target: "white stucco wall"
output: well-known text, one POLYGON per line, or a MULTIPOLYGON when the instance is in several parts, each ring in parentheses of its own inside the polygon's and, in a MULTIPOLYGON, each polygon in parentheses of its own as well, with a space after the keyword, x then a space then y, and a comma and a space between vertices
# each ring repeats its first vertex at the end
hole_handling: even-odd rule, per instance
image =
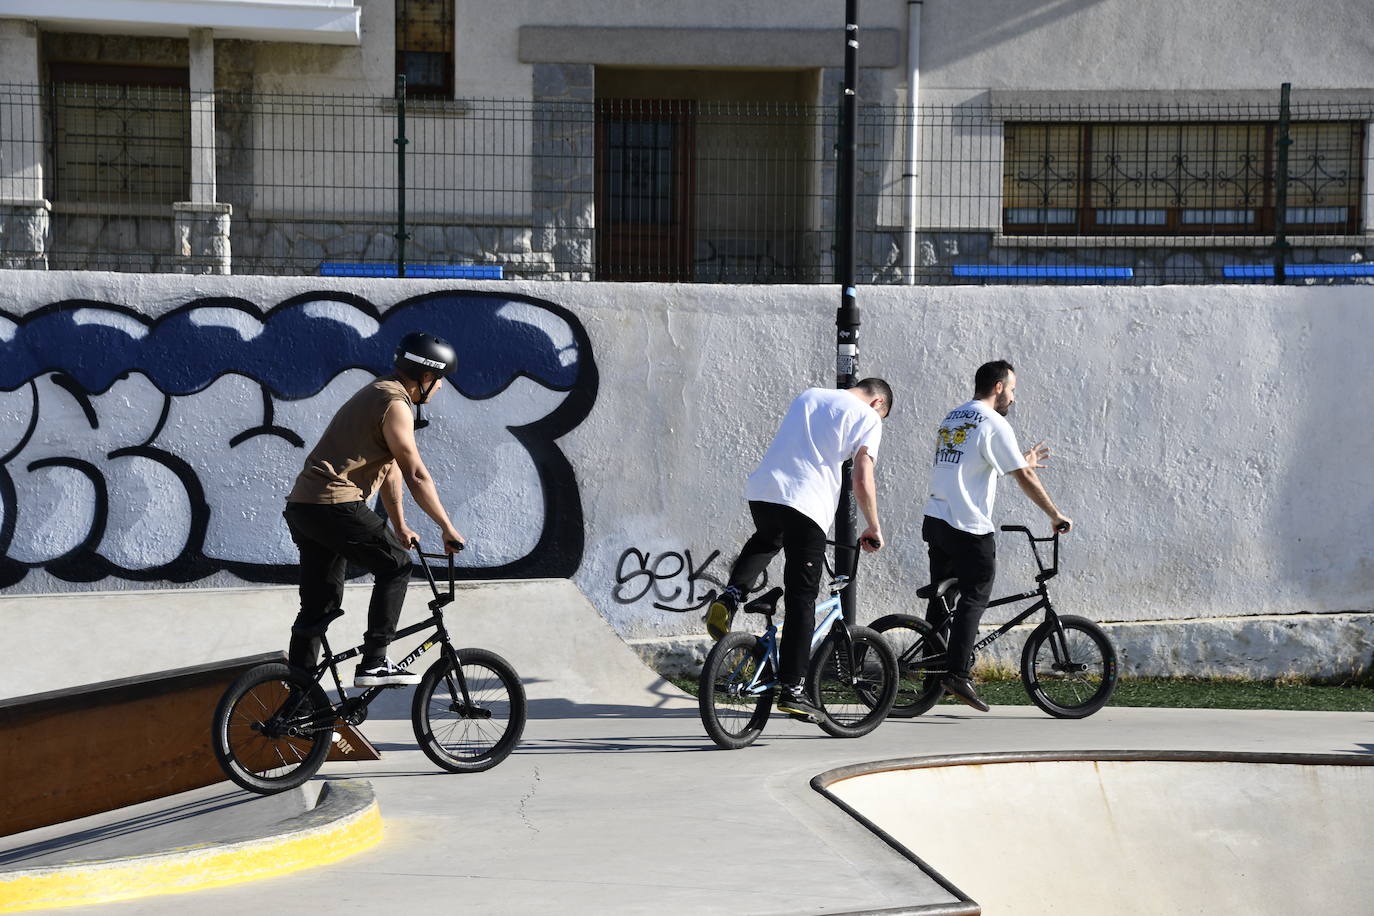
MULTIPOLYGON (((1078 90, 1273 89, 1286 80, 1302 88, 1354 88, 1374 84, 1374 38, 1366 27, 1368 4, 1362 0, 1315 0, 1298 8, 1231 0, 1186 6, 1169 0, 923 0, 921 29, 922 89, 1074 89, 1078 90)), ((530 86, 531 67, 517 59, 519 26, 730 28, 844 28, 844 5, 830 0, 801 0, 745 4, 708 0, 687 4, 666 0, 607 3, 602 0, 568 0, 553 7, 535 0, 515 0, 497 5, 474 0, 457 0, 456 86, 459 96, 524 95, 530 86)), ((860 9, 860 30, 897 29, 906 32, 906 0, 865 0, 860 9)), ((901 65, 883 74, 884 104, 895 104, 894 91, 906 81, 901 65)))
MULTIPOLYGON (((1366 531, 1374 500, 1361 482, 1362 458, 1374 448, 1373 370, 1366 354, 1374 320, 1369 288, 864 288, 861 371, 886 376, 897 392, 877 471, 888 550, 866 560, 861 576, 861 618, 915 607, 911 595, 927 572, 918 531, 933 430, 945 411, 966 399, 978 363, 1006 356, 1020 369, 1019 400, 1010 417, 1025 446, 1045 438, 1056 453, 1042 479, 1078 527, 1065 541, 1064 573, 1055 583, 1059 609, 1109 622, 1368 609, 1374 604, 1374 572, 1366 531)), ((11 340, 27 315, 51 303, 81 299, 122 306, 154 318, 206 297, 233 297, 265 313, 297 295, 324 302, 358 296, 381 311, 423 292, 474 290, 522 294, 569 310, 567 322, 530 317, 558 348, 578 326, 586 331, 600 380, 591 412, 556 443, 572 465, 586 543, 574 580, 621 634, 633 638, 700 632, 697 605, 748 534, 741 488, 789 399, 804 386, 833 384, 833 318, 839 295, 832 287, 743 287, 634 284, 498 284, 3 271, 6 299, 0 339, 11 340)), ((19 505, 1 504, 32 569, 5 594, 157 587, 115 576, 71 583, 45 571, 41 549, 57 556, 90 533, 83 488, 25 468, 37 451, 101 461, 112 450, 147 439, 150 385, 137 372, 93 402, 99 429, 45 376, 38 385, 43 421, 22 455, 12 452, 31 408, 27 389, 0 396, 1 448, 19 505)), ((447 393, 421 442, 458 524, 474 541, 469 564, 495 567, 533 549, 549 499, 510 428, 536 421, 557 408, 563 395, 525 381, 486 401, 447 393)), ((216 486, 207 492, 218 559, 287 564, 293 556, 274 512, 302 453, 273 439, 241 452, 210 447, 218 435, 255 421, 262 394, 231 375, 203 392, 178 399, 156 443, 177 452, 216 486)), ((175 482, 157 467, 109 462, 107 480, 113 508, 106 538, 124 568, 167 561, 185 509, 175 482)), ((361 371, 352 369, 312 399, 278 402, 276 420, 310 439, 361 371)), ((999 490, 998 521, 1045 527, 1043 516, 1011 485, 999 490)), ((999 594, 1028 582, 1025 546, 1003 535, 999 594)), ((191 589, 243 581, 223 571, 185 583, 191 589)))

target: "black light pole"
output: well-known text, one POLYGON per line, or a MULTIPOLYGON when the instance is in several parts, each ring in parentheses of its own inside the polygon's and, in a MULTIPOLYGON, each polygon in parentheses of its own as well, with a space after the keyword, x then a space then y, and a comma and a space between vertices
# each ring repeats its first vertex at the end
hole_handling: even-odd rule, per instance
MULTIPOLYGON (((846 0, 845 53, 845 73, 841 99, 837 178, 837 280, 841 288, 841 302, 836 317, 837 339, 837 389, 851 388, 858 380, 858 337, 860 318, 855 289, 856 209, 858 0, 846 0)), ((842 469, 842 485, 835 523, 835 541, 842 545, 854 545, 857 533, 851 473, 853 462, 846 462, 842 469)), ((852 582, 841 596, 843 612, 847 622, 854 623, 856 608, 856 583, 852 582)), ((846 569, 846 561, 857 567, 857 554, 836 547, 835 566, 837 571, 846 569)))

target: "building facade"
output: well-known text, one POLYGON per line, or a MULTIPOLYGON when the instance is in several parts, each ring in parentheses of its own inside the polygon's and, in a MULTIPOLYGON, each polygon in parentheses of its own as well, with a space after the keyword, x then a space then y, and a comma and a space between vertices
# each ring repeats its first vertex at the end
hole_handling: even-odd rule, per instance
MULTIPOLYGON (((836 118, 843 87, 843 3, 814 0, 745 4, 476 2, 472 0, 177 0, 173 2, 0 0, 0 257, 8 266, 228 273, 293 273, 486 266, 509 278, 830 283, 834 272, 836 118)), ((1374 116, 1374 54, 1361 0, 1326 0, 1291 9, 1232 0, 1187 10, 1166 1, 868 0, 860 24, 858 208, 860 278, 869 282, 980 282, 1017 279, 1152 283, 1265 279, 1279 252, 1296 276, 1363 277, 1370 248, 1370 126, 1374 116)))

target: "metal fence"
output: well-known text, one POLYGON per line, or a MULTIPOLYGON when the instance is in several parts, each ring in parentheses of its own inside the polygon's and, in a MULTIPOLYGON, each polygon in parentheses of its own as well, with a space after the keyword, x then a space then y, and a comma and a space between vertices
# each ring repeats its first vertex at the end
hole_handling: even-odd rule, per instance
MULTIPOLYGON (((381 275, 770 283, 834 282, 837 109, 777 102, 437 100, 189 92, 186 88, 59 84, 0 86, 0 265, 14 267, 268 274, 381 275)), ((1292 104, 1276 89, 1271 105, 922 106, 914 120, 909 108, 860 106, 856 259, 860 283, 991 283, 1370 282, 1368 128, 1374 109, 1361 104, 1292 104)))

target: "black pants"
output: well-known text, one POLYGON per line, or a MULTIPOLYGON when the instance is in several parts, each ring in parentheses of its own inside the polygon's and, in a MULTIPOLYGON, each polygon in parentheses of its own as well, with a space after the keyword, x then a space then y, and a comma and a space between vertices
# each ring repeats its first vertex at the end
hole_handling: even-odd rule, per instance
MULTIPOLYGON (((978 626, 990 598, 995 575, 995 539, 993 534, 974 535, 955 528, 942 520, 925 515, 921 534, 928 547, 931 581, 938 582, 950 577, 958 577, 960 598, 953 613, 947 650, 951 676, 969 677, 971 657, 978 631, 978 626)), ((926 618, 937 627, 943 623, 944 611, 939 598, 930 602, 926 618)))
POLYGON ((815 620, 815 604, 819 589, 826 545, 825 532, 809 517, 789 506, 752 500, 749 505, 756 529, 745 545, 731 570, 729 582, 743 594, 766 569, 779 550, 783 551, 785 560, 783 584, 785 617, 780 648, 780 680, 785 684, 800 683, 806 672, 815 620))
MULTIPOLYGON (((350 562, 374 574, 374 584, 369 607, 363 661, 379 661, 394 637, 412 568, 410 555, 382 518, 362 501, 337 504, 288 503, 283 515, 300 553, 300 609, 295 625, 309 627, 342 605, 346 565, 350 562)), ((319 654, 319 640, 293 634, 289 651, 289 663, 303 667, 313 667, 319 654)))

